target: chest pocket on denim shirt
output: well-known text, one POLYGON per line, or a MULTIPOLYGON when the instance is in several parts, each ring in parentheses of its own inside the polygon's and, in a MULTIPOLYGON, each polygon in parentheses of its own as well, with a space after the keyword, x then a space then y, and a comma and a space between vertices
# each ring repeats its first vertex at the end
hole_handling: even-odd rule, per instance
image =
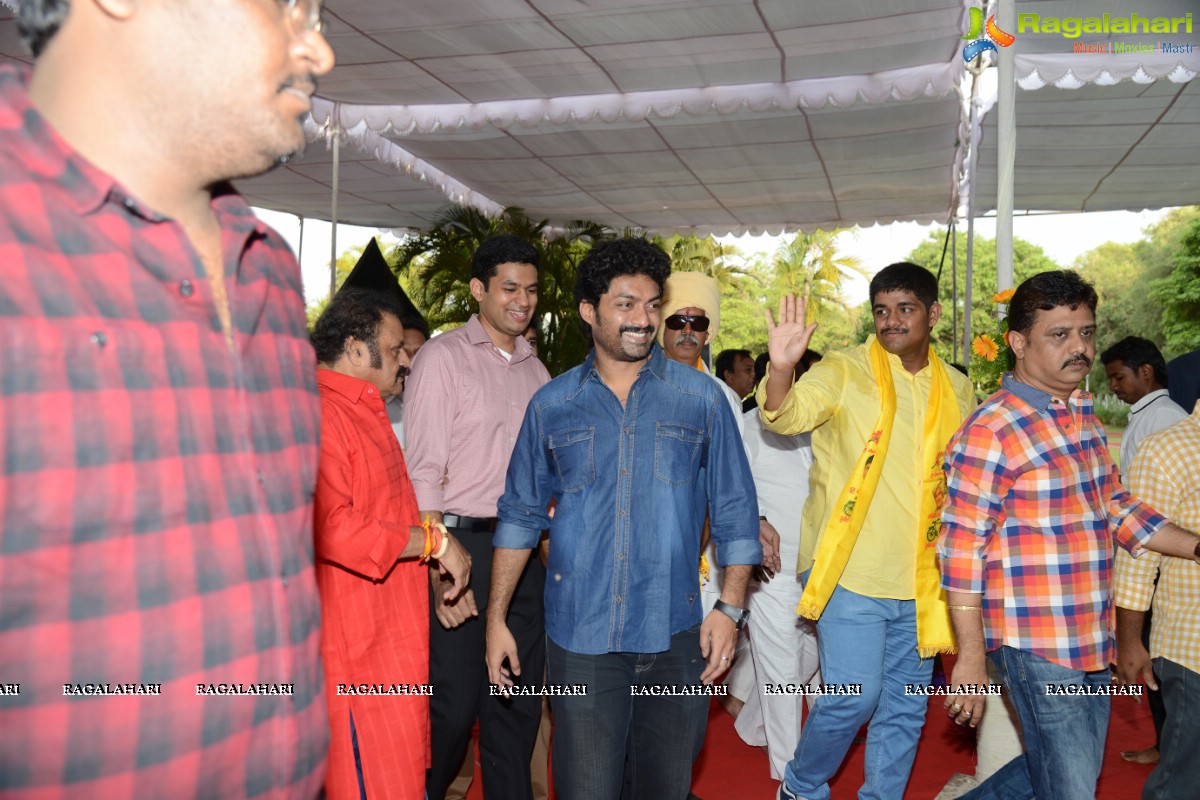
POLYGON ((699 429, 677 423, 657 422, 655 434, 655 478, 675 486, 683 485, 691 481, 697 470, 703 439, 703 432, 699 429))
POLYGON ((595 479, 594 446, 595 426, 587 426, 554 433, 549 436, 548 442, 564 492, 574 492, 579 491, 591 484, 595 479))

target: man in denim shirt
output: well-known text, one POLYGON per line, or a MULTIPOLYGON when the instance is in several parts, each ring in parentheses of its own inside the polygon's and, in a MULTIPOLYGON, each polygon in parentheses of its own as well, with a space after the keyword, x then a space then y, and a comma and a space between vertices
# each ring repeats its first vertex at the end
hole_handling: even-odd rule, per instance
POLYGON ((598 244, 580 264, 575 293, 582 318, 596 345, 584 363, 545 385, 531 400, 509 465, 505 492, 500 501, 487 620, 487 660, 491 683, 520 688, 521 664, 504 618, 518 578, 543 529, 550 528, 550 551, 545 599, 549 687, 586 685, 586 696, 551 696, 556 728, 553 743, 554 782, 559 798, 617 799, 625 776, 632 796, 684 800, 706 728, 708 697, 700 687, 711 684, 728 669, 744 612, 744 593, 752 566, 761 562, 755 489, 733 415, 718 385, 703 373, 668 360, 655 342, 663 286, 671 267, 663 250, 639 238, 598 244), (725 580, 721 601, 703 620, 698 575, 700 534, 707 510, 725 580), (556 502, 553 519, 546 509, 556 502))

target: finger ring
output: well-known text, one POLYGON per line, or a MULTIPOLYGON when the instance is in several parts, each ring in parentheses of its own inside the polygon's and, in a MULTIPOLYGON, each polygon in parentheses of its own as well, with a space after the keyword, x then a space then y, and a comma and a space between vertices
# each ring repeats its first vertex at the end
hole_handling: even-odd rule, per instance
POLYGON ((962 710, 962 706, 959 704, 954 704, 950 707, 952 711, 957 714, 958 713, 962 710))
POLYGON ((972 716, 972 712, 970 711, 965 711, 964 710, 963 715, 968 717, 972 716))
POLYGON ((721 657, 721 659, 720 660, 724 662, 725 661, 729 661, 729 658, 727 657, 721 657))

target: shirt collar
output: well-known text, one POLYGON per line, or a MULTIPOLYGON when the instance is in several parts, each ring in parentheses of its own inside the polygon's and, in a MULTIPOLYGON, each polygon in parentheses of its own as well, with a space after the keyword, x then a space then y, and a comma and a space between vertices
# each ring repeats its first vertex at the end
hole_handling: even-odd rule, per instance
MULTIPOLYGON (((1002 379, 1002 388, 1012 393, 1034 408, 1040 411, 1048 409, 1055 398, 1053 395, 1017 379, 1014 372, 1005 372, 1002 379)), ((1078 397, 1081 393, 1077 390, 1071 394, 1071 399, 1078 397)))
POLYGON ((317 385, 335 392, 356 404, 367 398, 374 397, 376 401, 383 402, 374 386, 365 380, 341 373, 335 370, 322 367, 317 370, 317 385))
MULTIPOLYGON (((639 372, 647 371, 652 375, 660 380, 665 380, 668 360, 658 343, 654 342, 651 348, 650 356, 639 372)), ((580 369, 579 384, 581 385, 593 376, 597 380, 602 382, 595 365, 595 347, 593 346, 589 351, 587 356, 580 369)))
POLYGON ((1160 389, 1149 393, 1132 405, 1130 413, 1134 415, 1156 400, 1169 394, 1167 389, 1160 389))
MULTIPOLYGON (((487 345, 491 347, 496 347, 481 322, 478 313, 472 315, 464 326, 468 342, 473 345, 487 345)), ((517 363, 533 356, 532 348, 523 336, 516 336, 514 342, 514 349, 510 363, 517 363)))

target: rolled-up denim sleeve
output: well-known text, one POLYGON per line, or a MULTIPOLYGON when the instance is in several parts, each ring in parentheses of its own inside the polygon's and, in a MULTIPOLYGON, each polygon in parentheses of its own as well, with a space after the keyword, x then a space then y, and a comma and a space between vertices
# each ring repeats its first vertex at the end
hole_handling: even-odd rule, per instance
POLYGON ((535 398, 527 408, 506 473, 505 490, 498 503, 498 525, 493 537, 493 547, 512 549, 532 549, 537 545, 541 532, 550 526, 548 507, 553 494, 553 472, 548 448, 544 444, 535 398))
POLYGON ((762 549, 759 537, 757 496, 744 445, 731 409, 723 398, 718 398, 711 428, 706 468, 707 490, 711 537, 716 546, 717 560, 722 567, 737 564, 762 564, 762 549))

